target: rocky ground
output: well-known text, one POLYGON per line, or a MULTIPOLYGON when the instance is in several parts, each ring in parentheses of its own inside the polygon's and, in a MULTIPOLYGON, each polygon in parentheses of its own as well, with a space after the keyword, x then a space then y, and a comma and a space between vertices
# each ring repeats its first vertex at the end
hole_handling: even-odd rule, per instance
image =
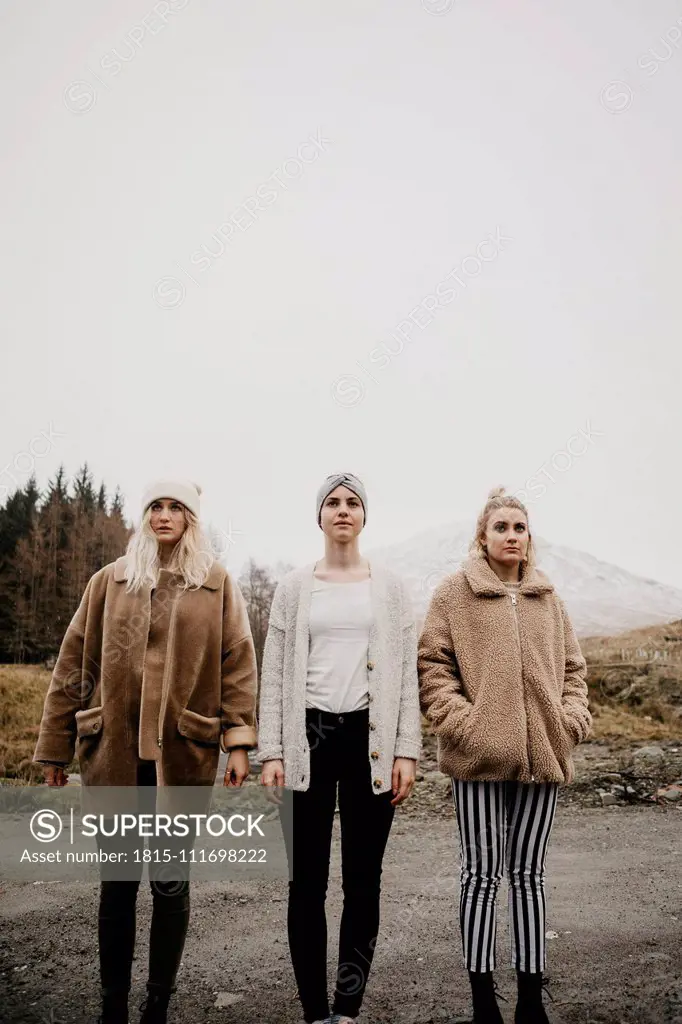
MULTIPOLYGON (((682 738, 678 741, 667 740, 633 745, 628 743, 588 742, 582 744, 574 751, 575 777, 573 784, 559 789, 559 803, 566 806, 597 807, 611 805, 654 805, 667 806, 682 802, 682 738)), ((437 769, 435 743, 432 736, 427 736, 414 794, 405 809, 408 815, 420 818, 436 816, 449 818, 452 813, 451 785, 437 769)))
MULTIPOLYGON (((576 784, 562 790, 548 855, 548 949, 552 1021, 568 1024, 682 1024, 682 877, 679 868, 682 845, 682 744, 663 742, 634 749, 587 742, 576 752, 576 784)), ((415 796, 397 814, 384 866, 382 930, 361 1023, 442 1024, 468 1011, 468 985, 462 964, 457 922, 458 846, 448 781, 436 771, 433 744, 428 741, 415 796)), ((300 1018, 286 940, 286 881, 195 882, 191 925, 171 1019, 179 1024, 295 1024, 300 1018)), ((5 1024, 83 1024, 97 1017, 96 886, 90 882, 4 883, 0 899, 1 931, 0 1020, 5 1024)), ((498 920, 498 985, 509 1002, 501 1003, 507 1024, 513 1020, 514 974, 507 965, 506 890, 501 891, 498 920)), ((139 900, 139 940, 131 1008, 142 1000, 151 899, 144 887, 139 900)), ((341 902, 337 837, 329 893, 330 966, 334 960, 341 902)))
MULTIPOLYGON (((682 620, 613 637, 591 638, 584 642, 594 728, 591 741, 576 748, 574 784, 561 788, 547 864, 549 1012, 555 1024, 682 1024, 682 872, 682 620)), ((461 958, 457 918, 459 851, 449 781, 437 770, 434 739, 427 736, 415 794, 397 813, 384 864, 381 935, 360 1024, 443 1024, 469 1012, 468 985, 461 958)), ((176 1024, 295 1024, 301 1020, 286 941, 286 879, 194 883, 190 929, 171 1018, 176 1024)), ((97 890, 95 882, 25 883, 0 883, 0 1024, 83 1024, 96 1021, 98 984, 96 924, 97 890)), ((38 781, 30 759, 50 672, 34 666, 0 666, 0 774, 11 780, 38 781)), ((514 1017, 514 974, 508 967, 506 892, 503 883, 498 912, 498 986, 508 1001, 501 1004, 506 1024, 514 1017)), ((143 997, 151 900, 145 884, 138 903, 138 947, 131 1007, 134 1011, 143 997)), ((330 970, 334 962, 341 901, 337 835, 329 890, 330 970)))

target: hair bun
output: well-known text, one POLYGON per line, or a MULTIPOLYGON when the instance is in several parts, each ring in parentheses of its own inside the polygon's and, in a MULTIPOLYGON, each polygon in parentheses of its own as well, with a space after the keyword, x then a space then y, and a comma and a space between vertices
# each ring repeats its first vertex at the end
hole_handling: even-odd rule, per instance
POLYGON ((505 494, 505 486, 501 486, 492 489, 488 495, 488 500, 501 496, 505 494))

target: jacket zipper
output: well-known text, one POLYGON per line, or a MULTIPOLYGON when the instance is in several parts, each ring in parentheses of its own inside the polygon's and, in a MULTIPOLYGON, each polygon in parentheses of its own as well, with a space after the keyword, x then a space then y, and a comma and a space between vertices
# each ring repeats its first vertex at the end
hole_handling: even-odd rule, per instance
POLYGON ((529 739, 528 724, 528 713, 526 704, 525 685, 523 678, 523 667, 521 650, 520 633, 518 621, 518 613, 516 609, 517 601, 517 596, 513 591, 510 595, 513 608, 513 615, 521 665, 524 712, 526 723, 527 756, 531 777, 531 781, 534 781, 534 775, 532 771, 532 764, 529 739))

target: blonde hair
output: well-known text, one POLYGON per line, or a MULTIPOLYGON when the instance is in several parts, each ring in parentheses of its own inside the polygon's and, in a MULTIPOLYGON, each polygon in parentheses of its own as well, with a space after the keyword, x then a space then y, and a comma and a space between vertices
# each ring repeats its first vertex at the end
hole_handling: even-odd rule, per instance
MULTIPOLYGON (((185 531, 173 550, 170 561, 165 567, 179 573, 183 579, 180 585, 183 589, 198 589, 204 583, 215 560, 215 555, 198 519, 184 504, 185 531)), ((140 525, 130 538, 125 554, 128 579, 127 592, 137 591, 146 584, 157 587, 161 565, 159 559, 159 542, 151 526, 151 504, 144 512, 140 525)))
POLYGON ((477 519, 474 537, 469 549, 472 554, 478 557, 487 558, 487 551, 485 545, 485 539, 489 518, 492 513, 500 509, 509 507, 519 510, 525 515, 528 526, 528 545, 526 555, 523 561, 524 565, 532 566, 536 564, 536 554, 530 529, 528 511, 523 502, 514 495, 505 493, 505 487, 498 487, 490 490, 485 504, 477 519))

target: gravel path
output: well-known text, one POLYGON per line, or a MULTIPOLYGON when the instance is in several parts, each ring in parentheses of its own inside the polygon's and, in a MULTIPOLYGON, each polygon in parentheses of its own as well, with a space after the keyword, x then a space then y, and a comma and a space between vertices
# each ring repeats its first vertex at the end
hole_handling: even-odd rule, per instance
MULTIPOLYGON (((550 1010, 555 1021, 572 1024, 682 1024, 682 872, 682 806, 593 808, 567 804, 559 806, 548 857, 548 928, 559 936, 549 940, 550 1010)), ((361 1021, 406 1024, 444 1022, 468 1010, 468 991, 456 921, 458 854, 454 817, 421 819, 402 812, 397 814, 384 866, 382 933, 361 1021)), ((293 1024, 301 1020, 287 951, 285 882, 194 883, 190 930, 171 1019, 178 1024, 257 1024, 293 1024)), ((0 1021, 45 1024, 94 1022, 97 1015, 96 887, 90 883, 5 884, 0 899, 1 930, 0 1021)), ((508 1024, 513 1020, 514 974, 507 965, 506 887, 500 893, 497 983, 509 1002, 501 1004, 508 1024)), ((139 897, 139 941, 132 1007, 142 1000, 151 896, 144 885, 139 897)), ((339 856, 335 856, 330 887, 330 965, 335 954, 340 905, 339 856)))

